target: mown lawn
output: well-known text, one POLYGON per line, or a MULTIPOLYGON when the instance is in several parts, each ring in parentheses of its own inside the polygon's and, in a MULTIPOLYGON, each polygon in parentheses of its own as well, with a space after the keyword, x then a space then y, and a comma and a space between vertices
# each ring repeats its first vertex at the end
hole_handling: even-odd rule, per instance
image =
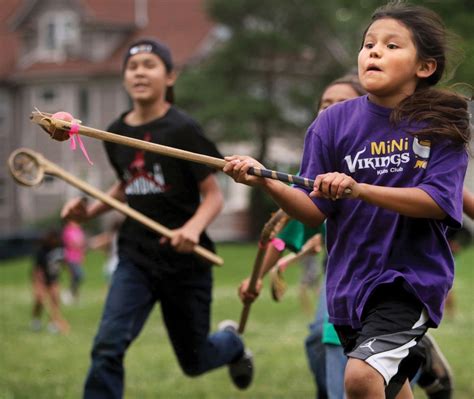
MULTIPOLYGON (((246 391, 237 391, 230 382, 225 368, 194 379, 184 377, 178 367, 162 325, 158 308, 153 313, 139 338, 130 349, 126 358, 127 383, 126 398, 207 399, 248 398, 262 399, 279 398, 314 398, 315 390, 306 362, 303 343, 311 316, 303 312, 298 299, 297 283, 299 276, 299 267, 288 268, 286 276, 290 287, 283 301, 277 304, 271 300, 267 289, 253 306, 245 335, 246 342, 255 354, 256 373, 253 385, 246 391)), ((68 336, 53 335, 45 330, 36 333, 30 331, 31 295, 29 281, 30 259, 0 263, 0 398, 35 398, 53 399, 80 398, 83 380, 88 367, 90 346, 96 329, 107 288, 102 272, 104 257, 101 253, 93 252, 88 255, 85 267, 87 278, 82 288, 82 297, 79 304, 63 308, 66 318, 71 322, 72 330, 68 336)), ((454 290, 456 298, 456 313, 453 319, 446 318, 440 328, 432 332, 452 366, 456 381, 455 399, 472 399, 474 395, 474 341, 474 247, 460 254, 457 260, 457 276, 454 290)), ((216 268, 212 325, 215 327, 220 320, 229 318, 238 319, 242 308, 236 296, 237 285, 249 272, 256 249, 254 245, 219 245, 219 253, 226 261, 224 268, 216 268)), ((418 389, 415 398, 425 397, 418 389)))

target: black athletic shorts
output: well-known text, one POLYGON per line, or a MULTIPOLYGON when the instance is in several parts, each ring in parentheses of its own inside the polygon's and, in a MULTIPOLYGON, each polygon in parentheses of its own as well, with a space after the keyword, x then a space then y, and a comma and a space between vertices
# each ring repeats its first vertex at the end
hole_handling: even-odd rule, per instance
POLYGON ((423 351, 416 345, 427 331, 429 320, 427 313, 422 304, 416 297, 405 289, 401 280, 390 284, 382 285, 375 290, 369 299, 364 309, 361 328, 356 330, 348 326, 335 326, 346 356, 363 360, 374 368, 383 376, 386 386, 386 398, 394 398, 407 379, 412 380, 423 361, 423 351))

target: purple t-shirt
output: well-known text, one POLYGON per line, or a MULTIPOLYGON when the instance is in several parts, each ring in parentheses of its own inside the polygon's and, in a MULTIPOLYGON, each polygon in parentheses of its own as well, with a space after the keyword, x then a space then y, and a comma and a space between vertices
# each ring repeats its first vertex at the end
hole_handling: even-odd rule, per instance
POLYGON ((313 179, 319 174, 338 171, 351 176, 358 182, 391 187, 418 187, 430 195, 448 216, 443 221, 409 217, 357 200, 345 199, 334 201, 323 199, 313 199, 314 203, 327 217, 327 244, 328 254, 327 277, 327 295, 329 320, 336 325, 350 325, 354 328, 359 328, 364 305, 373 290, 381 284, 393 282, 396 278, 402 278, 408 290, 412 292, 422 301, 433 323, 437 326, 441 320, 446 294, 453 284, 454 262, 445 235, 446 227, 460 227, 462 220, 462 188, 468 160, 467 151, 445 140, 431 141, 418 139, 401 128, 393 128, 389 122, 390 109, 369 102, 367 95, 334 105, 324 111, 308 129, 300 172, 302 176, 313 179))

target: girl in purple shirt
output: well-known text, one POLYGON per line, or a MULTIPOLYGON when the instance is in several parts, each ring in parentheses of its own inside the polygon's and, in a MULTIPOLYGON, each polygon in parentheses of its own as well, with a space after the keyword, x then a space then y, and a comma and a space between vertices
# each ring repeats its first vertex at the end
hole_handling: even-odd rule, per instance
POLYGON ((441 321, 445 298, 453 282, 454 268, 452 255, 444 233, 448 227, 460 227, 462 219, 462 187, 468 160, 467 147, 470 137, 467 102, 458 95, 434 88, 444 73, 446 62, 446 31, 438 15, 423 7, 392 3, 376 10, 364 35, 358 59, 359 80, 369 95, 334 105, 319 116, 307 132, 300 175, 316 180, 312 192, 290 187, 280 182, 248 175, 247 171, 250 166, 264 167, 247 156, 229 156, 224 171, 239 182, 251 185, 261 185, 288 214, 308 225, 317 226, 327 219, 327 296, 330 321, 334 324, 349 359, 345 375, 345 390, 348 398, 414 398, 408 383, 421 363, 418 343, 429 327, 436 327, 441 321))

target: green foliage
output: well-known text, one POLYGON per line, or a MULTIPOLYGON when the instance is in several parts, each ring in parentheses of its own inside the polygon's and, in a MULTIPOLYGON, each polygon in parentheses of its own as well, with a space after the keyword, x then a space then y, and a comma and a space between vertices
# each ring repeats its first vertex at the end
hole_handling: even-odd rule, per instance
POLYGON ((231 1, 213 0, 208 2, 208 10, 211 17, 224 27, 229 37, 217 45, 208 59, 200 65, 194 65, 183 73, 180 80, 178 97, 182 105, 197 116, 211 136, 218 140, 243 140, 252 138, 259 147, 263 162, 266 158, 265 150, 269 136, 301 134, 314 115, 313 107, 315 94, 313 84, 308 85, 308 81, 317 81, 321 76, 338 74, 345 68, 337 67, 327 60, 332 59, 323 38, 330 25, 330 19, 316 16, 325 15, 325 6, 312 0, 294 0, 290 6, 286 0, 273 0, 255 1, 247 0, 231 1), (295 111, 307 113, 305 118, 294 118, 295 111))
MULTIPOLYGON (((207 9, 210 16, 221 28, 223 39, 216 44, 211 55, 202 63, 184 70, 177 88, 179 103, 199 119, 209 134, 216 140, 244 140, 253 139, 260 148, 261 162, 266 160, 266 143, 271 136, 301 134, 314 116, 314 102, 326 84, 355 66, 363 30, 367 25, 374 10, 387 2, 378 0, 337 0, 325 2, 310 0, 207 0, 207 9), (297 113, 305 117, 293 117, 297 113)), ((474 18, 474 8, 469 0, 416 0, 412 2, 431 8, 440 14, 448 27, 458 35, 458 46, 464 49, 465 58, 451 82, 463 82, 472 83, 474 79, 474 37, 472 33, 472 22, 474 18)))
POLYGON ((419 0, 415 3, 423 5, 436 11, 442 18, 445 23, 448 30, 455 34, 451 39, 450 46, 454 49, 452 56, 456 69, 452 70, 452 75, 450 80, 444 84, 449 85, 458 82, 468 83, 472 85, 474 82, 474 37, 472 28, 474 19, 474 9, 472 1, 468 0, 448 0, 426 1, 419 0))
MULTIPOLYGON (((291 265, 285 273, 289 288, 281 303, 275 303, 270 298, 267 280, 260 298, 253 304, 244 337, 255 356, 255 381, 248 391, 239 391, 231 384, 226 368, 213 371, 197 378, 187 378, 180 371, 164 328, 158 304, 137 340, 131 347, 126 356, 126 398, 209 399, 220 399, 224 398, 295 399, 315 397, 315 389, 306 361, 303 344, 312 315, 305 314, 300 307, 298 295, 299 267, 291 265)), ((96 330, 107 290, 107 284, 102 274, 103 253, 90 252, 85 263, 86 279, 81 291, 81 299, 78 305, 63 307, 63 311, 72 328, 68 336, 52 335, 46 329, 36 333, 29 330, 31 303, 29 272, 31 261, 27 259, 0 263, 0 363, 2 370, 0 377, 0 398, 71 399, 81 397, 82 386, 89 364, 90 349, 96 330)), ((457 399, 471 399, 474 395, 474 385, 471 366, 474 362, 472 346, 474 315, 472 311, 474 275, 474 246, 458 255, 455 286, 456 314, 454 318, 446 317, 440 328, 432 331, 453 369, 456 389, 453 397, 457 399)), ((223 267, 214 269, 215 284, 212 317, 213 331, 220 319, 239 319, 241 305, 236 296, 236 290, 240 281, 249 274, 257 249, 255 245, 218 245, 219 254, 226 260, 223 267)), ((415 392, 416 399, 427 398, 418 387, 415 392)), ((61 285, 66 286, 69 277, 65 272, 61 285)))

